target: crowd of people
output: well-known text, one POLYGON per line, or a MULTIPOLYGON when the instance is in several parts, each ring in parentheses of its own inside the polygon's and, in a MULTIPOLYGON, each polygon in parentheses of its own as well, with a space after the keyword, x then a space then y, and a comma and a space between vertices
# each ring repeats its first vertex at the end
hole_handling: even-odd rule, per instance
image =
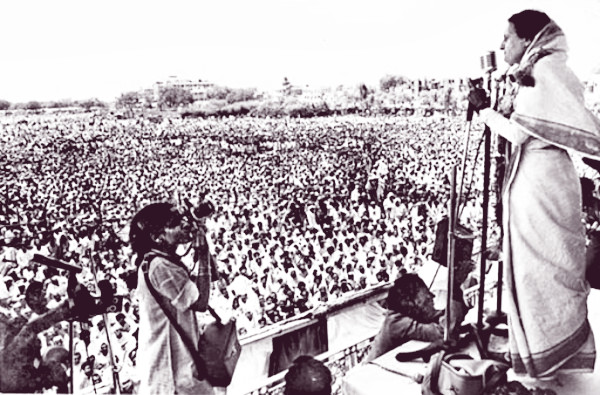
MULTIPOLYGON (((160 124, 142 117, 120 121, 106 114, 39 115, 3 118, 0 130, 1 162, 0 240, 2 255, 0 283, 1 314, 9 320, 34 314, 22 297, 32 281, 43 282, 50 309, 67 298, 68 279, 64 272, 31 261, 34 254, 48 255, 82 267, 76 279, 95 293, 100 280, 109 280, 118 295, 123 295, 121 310, 104 320, 101 315, 92 318, 89 327, 75 324, 75 389, 100 393, 104 387, 109 392, 113 382, 110 356, 113 351, 124 390, 134 386, 138 310, 135 292, 135 266, 127 238, 129 221, 135 212, 151 202, 168 201, 183 206, 209 200, 217 207, 207 221, 211 250, 217 262, 219 280, 214 283, 210 304, 235 316, 241 336, 252 334, 264 328, 362 289, 394 280, 402 268, 411 271, 432 257, 436 224, 444 215, 450 190, 449 169, 462 160, 462 118, 428 117, 349 116, 309 119, 229 118, 203 120, 166 118, 160 124)), ((476 230, 479 219, 481 171, 473 168, 477 145, 472 143, 464 183, 470 198, 462 211, 462 223, 476 230)), ((40 334, 42 353, 69 345, 68 323, 63 322, 40 334)))

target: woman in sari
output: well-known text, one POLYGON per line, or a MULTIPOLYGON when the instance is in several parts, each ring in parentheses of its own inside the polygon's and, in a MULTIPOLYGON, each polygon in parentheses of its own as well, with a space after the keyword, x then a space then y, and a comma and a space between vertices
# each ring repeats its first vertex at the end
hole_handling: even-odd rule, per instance
POLYGON ((480 90, 472 90, 468 99, 478 112, 482 121, 513 144, 513 150, 508 167, 503 192, 503 252, 508 304, 510 358, 514 372, 536 378, 552 377, 556 372, 592 372, 594 367, 595 351, 593 334, 587 319, 587 300, 589 285, 585 278, 585 230, 581 220, 582 207, 579 179, 567 148, 591 157, 600 156, 600 122, 584 107, 583 86, 566 64, 567 45, 563 32, 545 13, 527 10, 510 17, 501 47, 506 62, 512 66, 509 76, 517 85, 512 112, 508 118, 486 106, 489 102, 480 90))

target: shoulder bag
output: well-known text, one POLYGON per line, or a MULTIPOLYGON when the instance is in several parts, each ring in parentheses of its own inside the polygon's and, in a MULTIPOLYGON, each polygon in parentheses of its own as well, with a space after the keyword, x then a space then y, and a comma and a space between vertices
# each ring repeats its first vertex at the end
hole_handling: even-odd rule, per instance
POLYGON ((426 374, 422 384, 422 395, 453 395, 457 394, 466 395, 480 395, 506 382, 507 377, 506 373, 509 368, 508 364, 488 359, 475 359, 466 354, 448 353, 444 351, 440 351, 432 357, 426 374))

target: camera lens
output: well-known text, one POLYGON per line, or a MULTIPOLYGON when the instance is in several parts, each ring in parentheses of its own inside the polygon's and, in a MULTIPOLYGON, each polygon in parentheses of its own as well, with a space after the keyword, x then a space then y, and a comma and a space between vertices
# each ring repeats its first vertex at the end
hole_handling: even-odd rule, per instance
POLYGON ((214 205, 209 201, 208 201, 201 203, 194 211, 194 215, 199 218, 203 218, 208 216, 212 214, 215 210, 214 205))

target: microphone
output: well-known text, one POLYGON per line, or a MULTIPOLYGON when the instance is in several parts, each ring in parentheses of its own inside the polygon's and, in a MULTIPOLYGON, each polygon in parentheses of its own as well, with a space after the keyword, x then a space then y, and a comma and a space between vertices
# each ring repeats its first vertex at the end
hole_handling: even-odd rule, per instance
POLYGON ((480 57, 480 63, 481 69, 484 73, 485 77, 484 78, 484 89, 491 93, 492 74, 497 68, 496 57, 494 51, 489 51, 480 57))
POLYGON ((496 58, 495 51, 488 51, 488 52, 480 57, 480 62, 481 68, 484 72, 489 73, 490 73, 496 70, 497 68, 496 58))
POLYGON ((71 272, 78 273, 82 272, 82 267, 77 265, 72 264, 58 259, 49 257, 36 253, 31 260, 33 262, 43 264, 53 268, 65 270, 71 272))

